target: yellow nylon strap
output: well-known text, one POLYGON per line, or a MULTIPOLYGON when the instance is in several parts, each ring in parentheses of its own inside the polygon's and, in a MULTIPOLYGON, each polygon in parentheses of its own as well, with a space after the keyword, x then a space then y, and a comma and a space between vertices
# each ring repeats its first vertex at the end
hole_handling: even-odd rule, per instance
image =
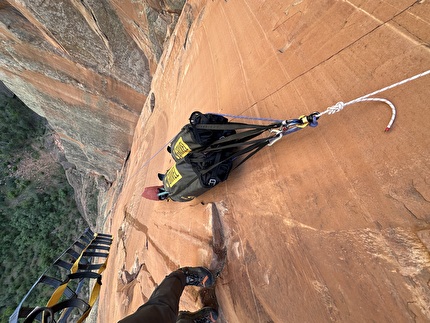
MULTIPOLYGON (((68 285, 69 280, 66 280, 68 281, 64 283, 57 287, 57 288, 53 293, 51 296, 51 297, 47 303, 46 307, 49 307, 58 303, 58 302, 62 296, 68 285)), ((46 322, 45 321, 45 317, 42 313, 42 323, 46 322)))
MULTIPOLYGON (((58 302, 62 296, 69 282, 69 280, 66 281, 66 282, 57 287, 57 288, 53 293, 51 297, 47 303, 46 307, 50 307, 58 303, 58 302)), ((70 271, 72 274, 76 272, 77 272, 79 264, 80 261, 84 253, 94 240, 97 236, 97 232, 96 234, 95 232, 93 240, 88 244, 86 248, 83 249, 80 255, 76 260, 73 265, 70 271)))
MULTIPOLYGON (((90 295, 89 304, 89 308, 82 316, 77 322, 80 323, 88 316, 90 311, 91 311, 92 307, 98 298, 100 292, 101 284, 97 280, 90 295)), ((67 280, 66 282, 57 287, 57 288, 53 293, 51 297, 46 306, 46 307, 50 307, 58 303, 63 294, 67 287, 70 280, 67 280)), ((86 248, 83 249, 80 255, 76 260, 71 268, 70 273, 76 273, 78 269, 79 263, 84 253, 92 243, 96 239, 99 234, 95 233, 93 238, 86 248)), ((107 261, 109 257, 109 253, 104 262, 98 270, 98 274, 101 274, 106 268, 107 261)), ((45 321, 42 314, 42 323, 45 321)))
MULTIPOLYGON (((90 307, 88 309, 81 317, 77 322, 77 323, 81 323, 86 319, 90 312, 93 306, 97 300, 99 296, 101 285, 97 280, 90 295, 89 303, 90 307)), ((108 254, 105 261, 99 269, 97 274, 101 274, 106 268, 107 263, 109 256, 108 254)))
POLYGON ((80 261, 84 253, 87 249, 92 243, 96 238, 98 234, 96 233, 95 232, 93 239, 91 241, 87 246, 81 253, 77 260, 74 263, 70 271, 71 271, 72 274, 77 272, 79 264, 80 261))
POLYGON ((68 281, 65 283, 64 283, 57 287, 57 288, 53 293, 51 296, 51 297, 46 306, 49 307, 57 303, 63 294, 68 285, 68 281))

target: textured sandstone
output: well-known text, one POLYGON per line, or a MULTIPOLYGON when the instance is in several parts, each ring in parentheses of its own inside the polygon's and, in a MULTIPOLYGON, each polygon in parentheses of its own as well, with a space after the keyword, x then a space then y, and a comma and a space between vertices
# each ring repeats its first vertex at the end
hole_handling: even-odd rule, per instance
MULTIPOLYGON (((378 1, 242 0, 216 1, 189 0, 178 18, 183 1, 9 1, 0 0, 0 78, 29 106, 48 118, 59 135, 68 160, 77 165, 67 168, 73 182, 84 190, 97 186, 109 191, 113 198, 103 201, 107 214, 105 230, 115 236, 100 298, 98 322, 115 322, 141 305, 164 276, 177 267, 195 265, 218 266, 212 261, 222 254, 213 234, 213 203, 222 223, 227 262, 215 288, 221 308, 220 322, 422 322, 430 320, 430 259, 429 255, 430 175, 429 98, 430 76, 382 93, 398 107, 398 118, 391 132, 383 133, 390 111, 384 104, 363 103, 352 106, 335 115, 321 117, 319 126, 292 135, 259 153, 230 175, 230 180, 190 203, 157 203, 140 198, 143 187, 158 184, 157 173, 165 171, 173 162, 165 151, 148 161, 183 126, 192 110, 271 118, 293 118, 344 101, 348 101, 430 68, 430 1, 405 0, 385 2, 378 1), (93 184, 82 179, 93 173, 93 184), (156 101, 145 99, 151 92, 156 101), (115 176, 124 163, 119 179, 115 176), (178 21, 175 31, 169 28, 178 21)), ((188 287, 181 301, 181 309, 197 310, 198 289, 188 287)))
MULTIPOLYGON (((234 172, 226 182, 190 203, 158 203, 142 199, 140 194, 145 186, 158 184, 157 172, 164 172, 173 162, 165 151, 148 161, 180 128, 193 110, 272 118, 291 118, 325 108, 341 100, 348 101, 430 68, 430 1, 278 1, 241 0, 237 1, 188 1, 160 61, 151 89, 155 96, 155 107, 152 114, 148 100, 137 125, 130 158, 120 186, 122 190, 116 203, 112 202, 106 230, 117 236, 105 275, 100 301, 99 322, 113 322, 133 311, 149 297, 156 284, 177 267, 189 265, 210 265, 213 258, 211 208, 208 202, 216 202, 223 223, 227 252, 227 262, 216 287, 223 322, 422 322, 430 320, 430 261, 428 248, 430 176, 429 125, 424 121, 430 117, 428 108, 430 80, 428 76, 380 94, 396 103, 399 117, 390 133, 383 131, 390 117, 390 108, 380 103, 363 103, 348 107, 338 114, 321 117, 319 127, 293 134, 259 153, 234 172), (123 268, 131 272, 136 263, 145 265, 132 284, 125 283, 117 274, 123 268)), ((198 290, 187 286, 180 309, 195 310, 198 290)))
POLYGON ((82 208, 88 208, 86 195, 80 195, 83 186, 98 187, 103 191, 105 185, 98 186, 97 182, 113 181, 127 156, 136 124, 151 84, 151 65, 153 72, 161 54, 164 42, 173 27, 184 1, 171 1, 160 4, 156 1, 92 1, 64 0, 54 1, 0 0, 0 79, 28 106, 46 119, 61 138, 61 145, 68 161, 76 166, 75 170, 66 172, 70 182, 75 185, 78 200, 83 203, 82 208), (131 18, 124 9, 140 5, 142 12, 131 18), (130 25, 140 31, 136 35, 130 25))

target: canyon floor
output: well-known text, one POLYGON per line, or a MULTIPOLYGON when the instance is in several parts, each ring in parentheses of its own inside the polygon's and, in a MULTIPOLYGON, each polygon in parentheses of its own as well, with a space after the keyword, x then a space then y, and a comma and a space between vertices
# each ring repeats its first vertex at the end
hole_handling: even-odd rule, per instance
MULTIPOLYGON (((115 236, 99 299, 98 323, 115 322, 134 311, 149 298, 156 285, 170 272, 182 266, 211 266, 214 249, 213 235, 222 232, 227 253, 226 263, 215 288, 220 308, 219 322, 425 322, 430 320, 430 146, 429 126, 430 76, 425 76, 379 94, 393 102, 397 109, 397 118, 390 132, 383 132, 392 114, 388 105, 380 102, 353 103, 337 114, 321 116, 318 127, 304 129, 288 136, 261 151, 232 173, 227 181, 188 203, 150 201, 140 197, 144 187, 160 184, 156 173, 164 173, 174 162, 164 147, 188 120, 193 111, 221 113, 258 118, 290 119, 316 111, 322 111, 340 101, 347 102, 430 69, 430 1, 399 1, 392 5, 382 2, 348 1, 296 1, 288 7, 282 0, 192 1, 187 3, 166 47, 152 82, 152 89, 136 128, 130 155, 112 188, 103 231, 115 236)), ((186 286, 180 305, 181 310, 200 309, 199 289, 186 286)))

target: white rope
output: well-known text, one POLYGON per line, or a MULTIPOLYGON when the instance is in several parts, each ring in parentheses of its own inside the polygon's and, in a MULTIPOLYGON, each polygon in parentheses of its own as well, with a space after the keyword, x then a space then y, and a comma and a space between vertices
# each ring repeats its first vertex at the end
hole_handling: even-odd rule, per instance
MULTIPOLYGON (((333 114, 340 111, 345 107, 352 104, 360 102, 369 101, 378 101, 383 102, 390 106, 392 110, 392 116, 385 130, 386 131, 390 130, 391 127, 394 122, 396 115, 396 109, 393 103, 386 99, 380 98, 369 98, 369 97, 387 90, 406 83, 426 75, 430 74, 430 69, 424 72, 411 77, 404 80, 383 88, 361 97, 350 101, 345 103, 343 102, 339 102, 332 106, 327 108, 324 112, 318 114, 317 117, 319 117, 325 114, 333 114)), ((133 177, 145 167, 149 164, 149 162, 159 154, 174 138, 174 137, 162 147, 140 167, 132 176, 133 177)), ((279 122, 282 121, 277 119, 259 118, 255 118, 243 116, 225 114, 221 114, 222 116, 255 120, 270 121, 279 122)), ((280 139, 283 136, 277 136, 276 138, 280 139)))
POLYGON ((336 113, 340 111, 347 106, 355 103, 367 101, 378 101, 383 102, 389 105, 392 110, 392 116, 385 130, 386 131, 390 130, 391 127, 394 122, 396 115, 396 109, 393 103, 386 99, 380 98, 369 98, 372 96, 385 91, 401 85, 419 78, 430 74, 430 70, 421 73, 393 84, 358 98, 345 103, 343 102, 339 102, 332 106, 327 108, 324 112, 318 114, 317 117, 319 117, 325 114, 332 114, 336 113))

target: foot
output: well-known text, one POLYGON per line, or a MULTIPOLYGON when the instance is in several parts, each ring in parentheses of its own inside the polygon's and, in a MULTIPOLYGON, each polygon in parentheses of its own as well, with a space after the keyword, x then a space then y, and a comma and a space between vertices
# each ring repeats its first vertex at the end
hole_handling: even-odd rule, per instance
POLYGON ((203 287, 210 287, 215 283, 215 279, 212 273, 207 268, 203 267, 184 267, 179 269, 184 272, 184 273, 186 277, 186 285, 191 285, 203 287))
POLYGON ((178 316, 178 320, 182 319, 186 319, 191 321, 195 323, 209 323, 216 322, 218 315, 217 311, 214 309, 210 307, 205 307, 196 312, 180 311, 178 316))

